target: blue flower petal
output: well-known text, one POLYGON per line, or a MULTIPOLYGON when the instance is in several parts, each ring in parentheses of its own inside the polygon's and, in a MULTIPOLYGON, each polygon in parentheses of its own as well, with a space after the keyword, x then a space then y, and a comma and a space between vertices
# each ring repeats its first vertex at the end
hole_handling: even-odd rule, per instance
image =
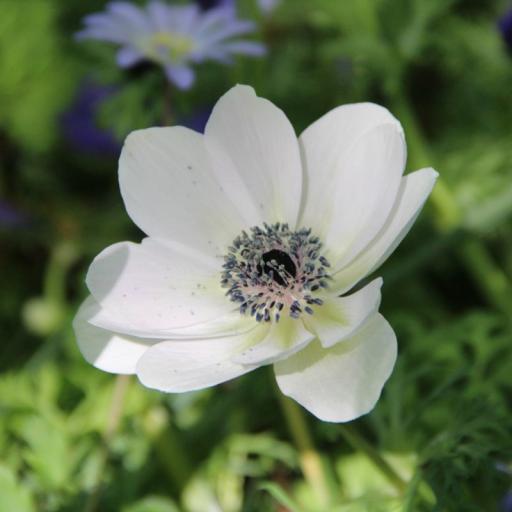
POLYGON ((164 68, 167 78, 179 88, 182 89, 189 89, 193 84, 195 80, 195 75, 194 71, 190 67, 183 65, 174 65, 172 66, 167 66, 164 68))

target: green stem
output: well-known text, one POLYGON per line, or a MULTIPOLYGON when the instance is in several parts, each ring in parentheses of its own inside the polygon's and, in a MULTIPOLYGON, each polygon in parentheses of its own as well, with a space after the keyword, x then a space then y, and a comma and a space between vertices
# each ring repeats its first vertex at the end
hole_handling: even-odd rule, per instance
POLYGON ((164 468, 170 480, 175 484, 177 491, 183 490, 185 486, 192 474, 192 468, 185 454, 179 437, 173 425, 171 423, 164 432, 155 440, 155 444, 157 451, 157 457, 164 468))
POLYGON ((463 243, 459 249, 459 256, 467 268, 472 270, 472 276, 489 303, 493 304, 495 308, 505 313, 507 316, 512 317, 512 295, 509 282, 506 274, 495 263, 491 255, 486 249, 484 245, 477 239, 468 237, 463 243))
POLYGON ((44 283, 44 295, 46 299, 58 304, 63 304, 65 301, 66 277, 69 269, 79 256, 79 252, 73 243, 69 241, 59 241, 56 245, 52 252, 46 269, 44 283))
POLYGON ((362 437, 351 427, 347 425, 340 425, 341 433, 348 444, 355 450, 364 453, 379 469, 382 473, 394 486, 400 494, 404 493, 407 487, 407 483, 402 478, 387 461, 383 458, 379 452, 362 437))
POLYGON ((419 507, 420 502, 429 506, 429 510, 432 510, 436 503, 436 498, 431 489, 426 482, 419 468, 418 468, 409 483, 403 498, 403 512, 412 512, 424 509, 419 507))
POLYGON ((85 504, 84 512, 96 512, 101 495, 102 487, 101 482, 102 476, 106 468, 110 452, 110 444, 119 427, 122 415, 124 400, 130 384, 130 375, 118 375, 116 378, 112 397, 103 437, 103 445, 101 451, 101 456, 97 473, 96 482, 85 504))
POLYGON ((172 86, 166 78, 165 83, 163 100, 162 123, 165 126, 171 126, 174 118, 173 111, 173 90, 172 86))
POLYGON ((315 448, 303 413, 297 403, 282 394, 280 390, 275 386, 276 392, 281 408, 283 414, 294 442, 299 452, 300 465, 305 478, 313 490, 319 502, 323 506, 328 506, 331 500, 328 482, 323 463, 319 454, 315 448))
POLYGON ((183 447, 183 444, 178 432, 174 426, 171 416, 165 408, 161 406, 156 406, 150 410, 144 421, 145 432, 152 441, 155 447, 155 454, 160 464, 167 475, 169 480, 178 492, 182 491, 193 472, 193 468, 183 447))

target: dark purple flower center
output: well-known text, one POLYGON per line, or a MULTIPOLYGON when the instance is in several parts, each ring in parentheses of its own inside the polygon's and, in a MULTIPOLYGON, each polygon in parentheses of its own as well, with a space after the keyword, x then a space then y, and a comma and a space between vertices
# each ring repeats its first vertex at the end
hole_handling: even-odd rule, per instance
POLYGON ((278 321, 283 311, 293 318, 299 318, 302 313, 313 314, 313 307, 323 305, 323 299, 313 296, 328 285, 329 275, 327 269, 331 266, 322 254, 322 245, 319 238, 312 235, 311 230, 303 228, 292 232, 286 224, 277 223, 272 225, 264 224, 263 228, 255 227, 251 228, 250 233, 244 232, 236 238, 228 249, 223 268, 221 283, 223 287, 228 288, 227 295, 231 301, 239 303, 240 313, 253 315, 257 321, 278 321))
POLYGON ((274 281, 282 286, 286 285, 284 277, 288 275, 294 278, 296 277, 296 267, 291 257, 285 252, 278 249, 273 249, 265 253, 261 257, 263 265, 258 266, 258 271, 260 274, 264 273, 271 277, 274 281), (280 273, 279 269, 283 269, 280 273))

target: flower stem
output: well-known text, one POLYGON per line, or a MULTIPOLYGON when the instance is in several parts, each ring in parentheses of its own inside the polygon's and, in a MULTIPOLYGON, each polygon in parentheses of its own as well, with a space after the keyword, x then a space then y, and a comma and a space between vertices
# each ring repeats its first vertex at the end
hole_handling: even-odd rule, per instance
POLYGON ((110 407, 103 436, 103 444, 101 450, 95 484, 85 504, 84 512, 93 512, 97 510, 102 489, 101 482, 101 477, 106 467, 110 451, 110 443, 118 429, 122 414, 124 399, 129 387, 130 379, 130 375, 118 375, 116 378, 110 407))
POLYGON ((166 80, 164 91, 163 99, 163 103, 162 122, 163 126, 171 126, 174 118, 173 105, 173 90, 172 86, 168 80, 166 80))
POLYGON ((49 261, 46 269, 44 283, 44 295, 47 300, 60 304, 65 304, 66 277, 70 268, 80 255, 79 250, 73 242, 69 240, 62 240, 56 243, 51 253, 49 261))
POLYGON ((357 433, 357 431, 350 426, 346 425, 340 425, 340 431, 347 443, 355 450, 364 453, 379 469, 382 473, 394 486, 400 494, 404 493, 407 487, 407 483, 402 478, 395 470, 382 456, 376 449, 357 433))
POLYGON ((302 471, 305 478, 313 490, 319 502, 323 506, 327 506, 330 502, 330 494, 328 482, 325 472, 324 466, 318 451, 316 450, 303 413, 297 403, 282 394, 280 390, 275 385, 276 392, 281 408, 283 414, 294 442, 299 452, 299 458, 302 471))
POLYGON ((169 412, 163 406, 159 405, 154 407, 149 411, 144 420, 144 429, 146 434, 152 442, 155 448, 155 455, 166 474, 170 482, 174 487, 177 492, 181 492, 190 478, 193 472, 193 468, 184 449, 182 441, 169 412))
POLYGON ((130 375, 119 375, 116 377, 111 404, 104 436, 104 440, 108 445, 117 431, 121 420, 125 396, 128 390, 130 382, 130 375))
POLYGON ((495 264, 491 255, 486 249, 484 245, 476 238, 467 238, 464 242, 459 251, 459 255, 467 267, 472 269, 472 276, 489 303, 493 304, 495 308, 504 312, 507 316, 512 317, 512 293, 507 275, 504 271, 495 264))

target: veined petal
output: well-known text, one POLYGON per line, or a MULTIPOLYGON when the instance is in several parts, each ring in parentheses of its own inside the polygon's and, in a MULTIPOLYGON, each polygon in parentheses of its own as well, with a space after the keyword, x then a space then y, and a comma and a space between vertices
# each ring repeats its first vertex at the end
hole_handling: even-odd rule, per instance
POLYGON ((181 327, 176 327, 161 329, 156 329, 151 326, 142 326, 137 323, 133 325, 120 310, 109 310, 100 307, 98 311, 89 319, 89 323, 100 328, 126 335, 151 339, 160 340, 205 339, 238 335, 250 331, 254 326, 254 319, 247 316, 241 315, 238 309, 221 316, 192 325, 181 327))
POLYGON ((305 130, 299 138, 307 184, 302 204, 301 225, 313 228, 324 240, 325 244, 333 253, 331 262, 335 267, 338 261, 349 259, 365 246, 382 226, 394 202, 405 163, 406 153, 403 131, 399 122, 383 107, 370 103, 359 103, 346 105, 333 109, 305 130))
POLYGON ((219 25, 212 30, 210 30, 201 34, 201 38, 204 45, 214 45, 235 36, 246 34, 255 30, 256 26, 253 21, 245 20, 231 20, 230 22, 219 25))
POLYGON ((130 2, 116 1, 111 3, 106 7, 110 18, 128 27, 131 33, 147 32, 151 29, 146 13, 140 8, 130 2))
POLYGON ((86 281, 92 295, 99 304, 118 318, 124 318, 127 328, 153 332, 160 338, 166 329, 171 332, 176 328, 186 327, 216 319, 233 311, 237 307, 226 298, 220 283, 220 263, 213 258, 203 257, 192 251, 176 244, 147 238, 140 244, 125 242, 112 245, 97 256, 89 268, 86 281))
POLYGON ((137 374, 142 384, 150 388, 156 389, 167 392, 185 392, 212 386, 231 379, 253 370, 256 366, 243 365, 233 361, 233 356, 242 351, 247 347, 255 344, 266 335, 269 327, 267 324, 257 324, 252 331, 243 335, 212 339, 201 341, 167 341, 156 344, 144 353, 137 366, 137 374))
POLYGON ((257 365, 268 364, 285 358, 305 347, 315 336, 305 328, 302 321, 287 316, 283 316, 278 323, 273 323, 266 337, 257 344, 249 346, 242 352, 233 356, 233 361, 241 364, 250 365, 257 365))
POLYGON ((343 149, 345 144, 340 144, 336 161, 329 162, 326 158, 322 163, 310 158, 311 152, 318 152, 318 146, 325 148, 325 135, 322 129, 314 136, 305 134, 303 148, 308 177, 308 195, 310 184, 314 191, 318 170, 314 165, 323 165, 333 170, 329 184, 325 183, 321 202, 311 203, 312 198, 307 196, 305 206, 306 210, 302 224, 313 228, 322 236, 333 268, 338 268, 355 257, 372 239, 378 232, 384 223, 395 201, 406 160, 406 150, 402 131, 393 123, 387 123, 373 128, 361 135, 351 147, 343 149))
POLYGON ((201 18, 202 13, 197 5, 170 5, 166 4, 165 6, 167 11, 167 20, 166 29, 172 32, 175 31, 175 32, 192 36, 196 31, 201 18))
POLYGON ((133 34, 141 32, 140 28, 132 25, 129 21, 122 19, 118 19, 116 16, 109 13, 99 13, 89 15, 84 18, 85 29, 77 34, 78 39, 89 38, 94 38, 107 41, 121 43, 129 43, 133 38, 133 34))
POLYGON ((402 178, 401 184, 396 202, 386 222, 372 242, 350 263, 335 274, 333 287, 338 293, 342 293, 350 288, 361 279, 379 267, 395 249, 407 234, 419 214, 435 183, 438 174, 433 168, 425 168, 409 174, 402 178))
POLYGON ((369 412, 375 405, 381 393, 382 387, 390 375, 396 359, 397 348, 395 335, 387 321, 378 313, 349 341, 338 344, 326 350, 316 341, 310 344, 303 350, 293 356, 274 365, 277 382, 282 392, 298 402, 321 420, 333 422, 344 422, 349 421, 369 412))
POLYGON ((236 0, 220 0, 216 6, 205 11, 203 11, 201 18, 198 23, 198 30, 204 33, 211 31, 221 24, 227 21, 231 22, 237 20, 236 6, 235 5, 236 0))
POLYGON ((199 12, 196 5, 182 6, 171 5, 157 0, 153 0, 146 5, 147 15, 155 31, 160 31, 162 32, 180 29, 183 33, 189 33, 191 27, 198 16, 199 12))
POLYGON ((382 278, 377 278, 363 288, 348 296, 341 297, 334 295, 324 298, 324 304, 320 307, 316 308, 314 314, 306 319, 306 324, 309 330, 315 333, 324 348, 329 348, 341 341, 346 341, 378 311, 381 299, 382 278))
POLYGON ((244 226, 237 211, 225 190, 222 175, 214 175, 202 135, 192 130, 181 127, 151 128, 132 132, 127 138, 121 154, 119 165, 119 177, 120 187, 127 211, 135 223, 148 235, 174 241, 209 255, 224 254, 227 247, 244 226))
POLYGON ((75 34, 75 38, 79 41, 90 39, 97 39, 97 40, 120 44, 127 44, 131 42, 129 37, 127 37, 122 28, 117 28, 114 30, 105 27, 93 25, 85 28, 75 34))
POLYGON ((293 128, 283 112, 267 100, 257 96, 252 88, 238 85, 226 93, 217 103, 208 122, 205 130, 206 142, 216 168, 219 173, 221 169, 234 169, 240 180, 235 189, 243 189, 250 192, 251 201, 240 196, 239 209, 246 212, 251 208, 250 217, 251 225, 261 225, 264 220, 269 223, 286 222, 295 225, 299 209, 302 187, 302 170, 298 144, 293 128))
POLYGON ((73 327, 79 348, 85 359, 96 367, 107 372, 123 374, 133 374, 138 360, 146 350, 154 344, 155 340, 146 339, 123 335, 96 327, 90 324, 89 319, 101 308, 90 295, 80 307, 73 322, 73 327))

